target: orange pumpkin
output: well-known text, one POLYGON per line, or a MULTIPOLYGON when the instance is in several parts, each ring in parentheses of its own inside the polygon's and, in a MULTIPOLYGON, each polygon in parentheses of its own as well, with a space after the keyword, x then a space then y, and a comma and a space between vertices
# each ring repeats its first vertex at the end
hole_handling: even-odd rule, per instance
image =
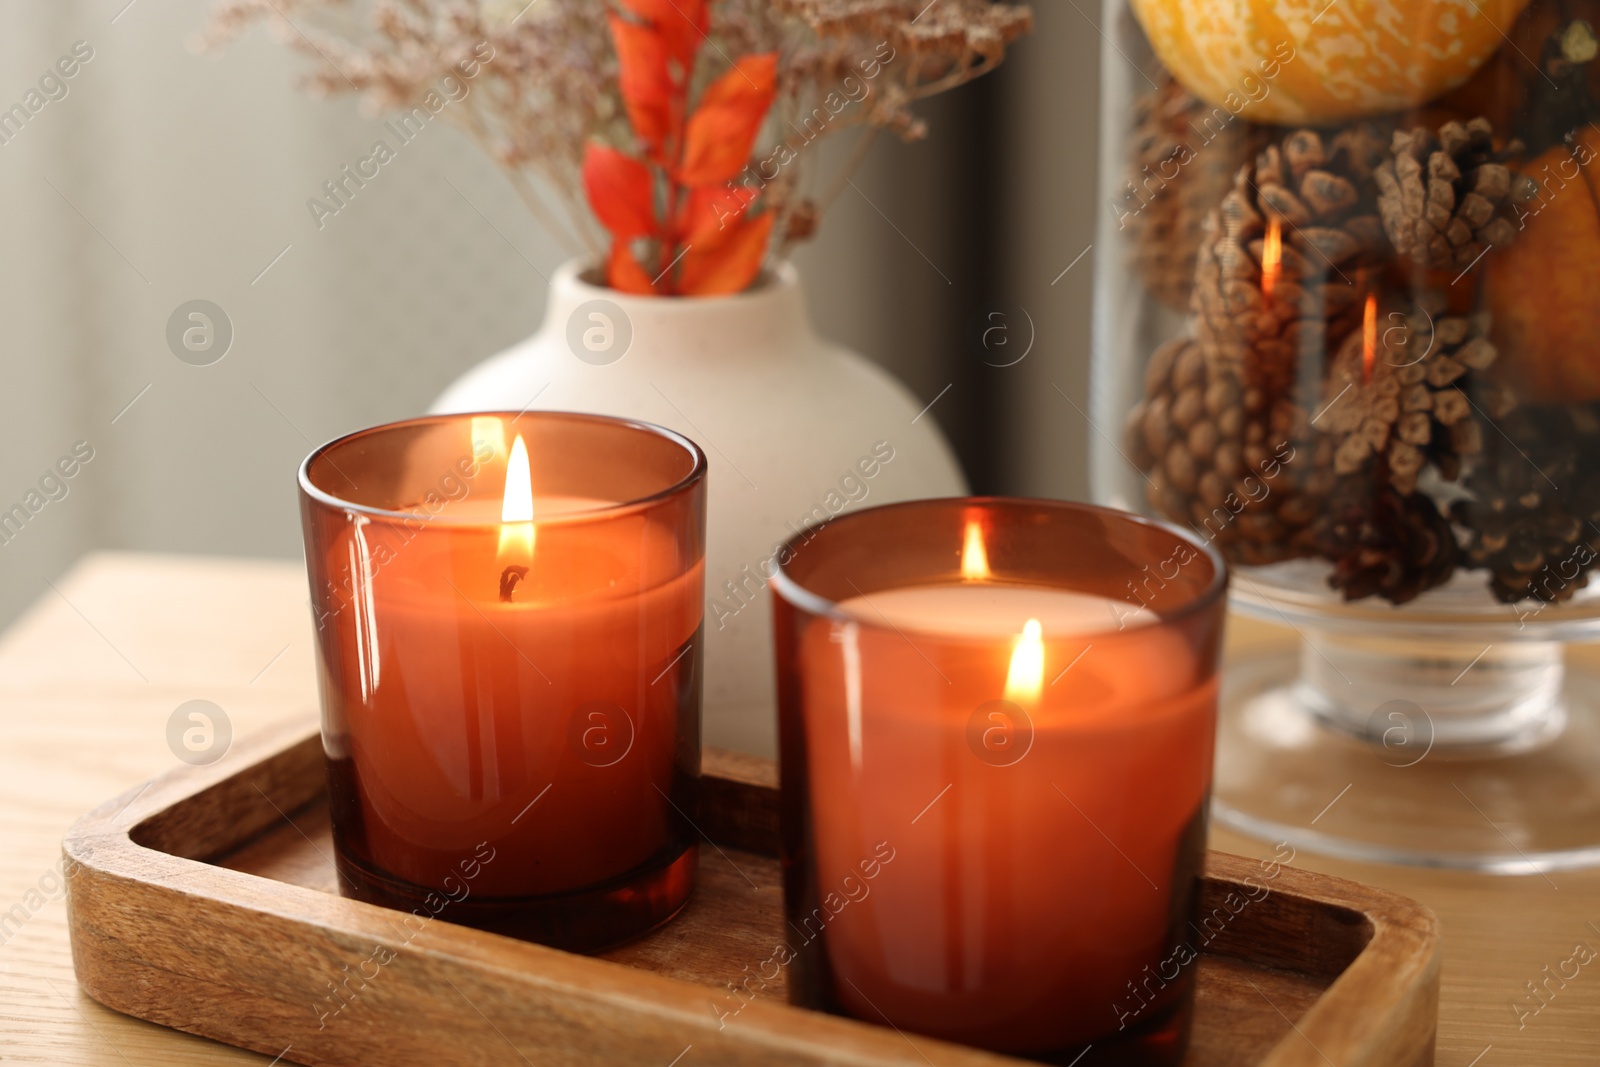
POLYGON ((1193 94, 1252 121, 1282 124, 1325 124, 1411 108, 1429 102, 1469 79, 1495 52, 1529 0, 1129 0, 1158 58, 1193 94))
POLYGON ((1523 228, 1508 248, 1492 250, 1485 260, 1485 302, 1492 315, 1491 336, 1501 354, 1497 364, 1526 401, 1578 403, 1600 400, 1600 352, 1595 349, 1600 334, 1600 196, 1600 132, 1585 126, 1576 133, 1572 146, 1556 146, 1534 160, 1523 172, 1540 184, 1540 197, 1526 205, 1520 219, 1523 228))

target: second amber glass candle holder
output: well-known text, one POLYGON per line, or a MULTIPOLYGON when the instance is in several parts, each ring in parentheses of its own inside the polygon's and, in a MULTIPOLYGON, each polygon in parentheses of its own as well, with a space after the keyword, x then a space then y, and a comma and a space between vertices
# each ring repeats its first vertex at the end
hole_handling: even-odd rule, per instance
POLYGON ((676 914, 693 890, 699 755, 706 459, 694 443, 657 427, 586 415, 536 412, 424 418, 363 431, 314 451, 301 468, 300 486, 318 659, 337 868, 342 892, 368 901, 573 949, 595 949, 640 934, 676 914))
POLYGON ((1103 508, 1042 501, 981 499, 914 502, 861 511, 795 537, 779 555, 775 592, 786 914, 795 1000, 909 1031, 1064 1064, 1094 1046, 1083 1062, 1176 1063, 1185 1046, 1193 994, 1195 943, 1187 923, 1205 844, 1226 570, 1217 553, 1174 528, 1103 508))

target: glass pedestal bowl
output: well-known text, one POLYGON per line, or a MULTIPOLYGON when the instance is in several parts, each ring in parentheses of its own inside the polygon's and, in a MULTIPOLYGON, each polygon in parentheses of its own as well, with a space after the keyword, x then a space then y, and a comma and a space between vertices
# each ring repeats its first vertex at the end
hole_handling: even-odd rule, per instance
POLYGON ((1565 642, 1596 637, 1596 599, 1543 608, 1522 604, 1515 613, 1485 604, 1481 580, 1465 574, 1401 607, 1341 601, 1327 593, 1325 568, 1301 562, 1236 570, 1235 610, 1298 631, 1298 648, 1244 652, 1233 660, 1223 686, 1213 813, 1220 823, 1254 836, 1353 859, 1511 873, 1541 872, 1600 864, 1600 673, 1567 658, 1565 642))

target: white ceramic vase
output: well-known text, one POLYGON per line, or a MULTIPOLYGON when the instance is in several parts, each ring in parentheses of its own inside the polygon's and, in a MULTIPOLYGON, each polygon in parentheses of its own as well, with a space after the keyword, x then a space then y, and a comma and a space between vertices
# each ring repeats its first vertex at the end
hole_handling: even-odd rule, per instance
POLYGON ((966 493, 964 477, 931 415, 899 382, 860 355, 820 339, 810 325, 797 272, 783 264, 749 293, 717 298, 654 298, 623 295, 594 282, 579 263, 568 263, 552 279, 544 324, 534 336, 485 361, 450 386, 433 405, 434 412, 540 409, 582 411, 640 419, 675 429, 699 443, 710 459, 703 719, 705 743, 767 756, 776 754, 775 693, 769 595, 763 586, 776 546, 805 526, 869 505, 966 493))

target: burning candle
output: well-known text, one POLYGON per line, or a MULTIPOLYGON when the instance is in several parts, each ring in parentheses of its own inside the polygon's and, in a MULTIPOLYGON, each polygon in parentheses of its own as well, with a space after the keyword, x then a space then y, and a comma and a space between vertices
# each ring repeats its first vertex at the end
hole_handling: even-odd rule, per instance
POLYGON ((1375 293, 1369 293, 1365 300, 1363 314, 1362 339, 1362 383, 1370 382, 1377 349, 1377 297, 1375 293))
POLYGON ((1281 220, 1275 215, 1269 218, 1267 229, 1263 242, 1260 288, 1264 298, 1271 299, 1282 272, 1282 249, 1281 220))
POLYGON ((1195 874, 1202 858, 1216 700, 1215 672, 1226 574, 1217 555, 1173 528, 1085 505, 990 500, 922 502, 863 511, 790 543, 775 581, 787 914, 798 999, 865 1019, 1000 1051, 1046 1056, 1133 1041, 1156 1047, 1178 1043, 1192 994, 1193 970, 1178 962, 1195 874))
POLYGON ((302 503, 318 648, 336 859, 342 889, 356 897, 569 947, 591 948, 628 938, 665 920, 685 903, 693 882, 695 793, 699 770, 699 654, 703 593, 705 459, 692 442, 654 427, 574 414, 527 413, 422 419, 362 432, 313 452, 301 470, 302 503))

